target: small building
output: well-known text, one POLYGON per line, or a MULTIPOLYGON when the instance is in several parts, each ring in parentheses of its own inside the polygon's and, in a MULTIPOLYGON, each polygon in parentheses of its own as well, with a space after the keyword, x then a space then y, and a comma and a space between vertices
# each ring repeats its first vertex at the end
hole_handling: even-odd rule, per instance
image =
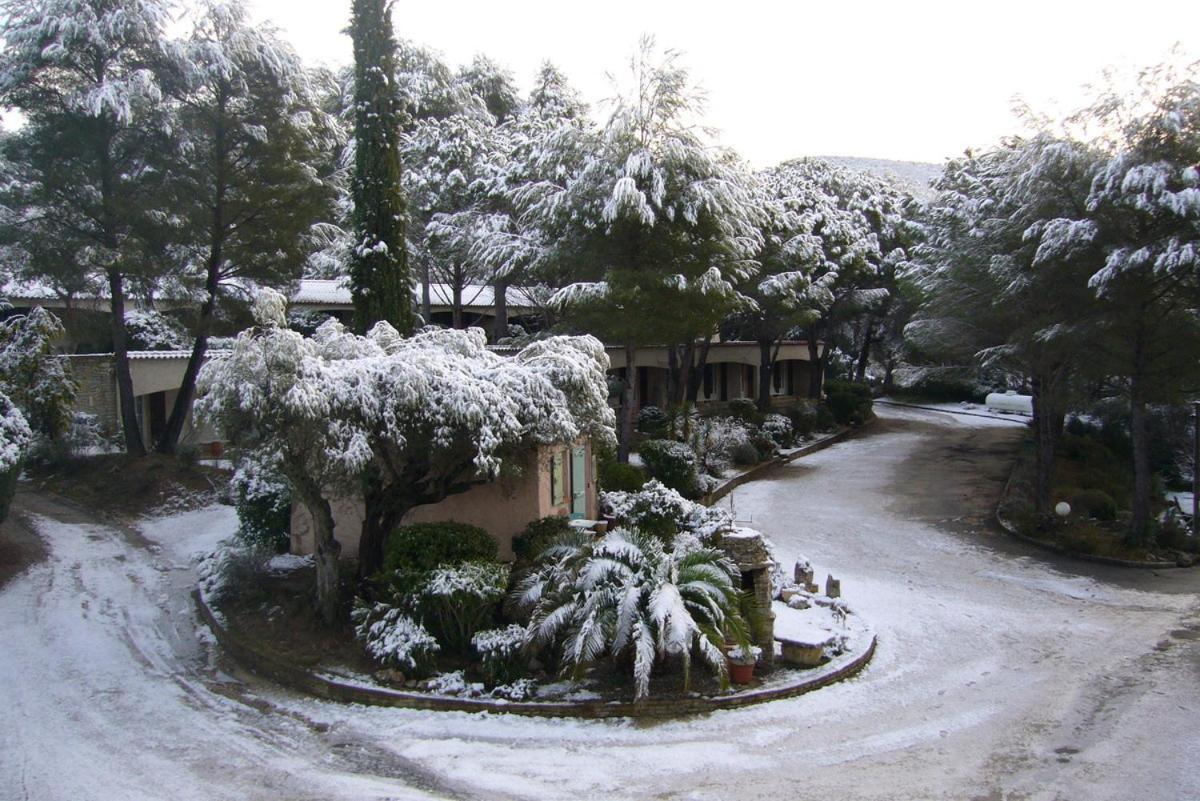
MULTIPOLYGON (((757 399, 761 355, 756 342, 726 341, 710 343, 697 400, 697 406, 712 408, 736 399, 757 399)), ((806 340, 781 342, 776 350, 772 372, 771 405, 786 406, 809 396, 810 378, 814 369, 806 340)), ((669 356, 667 347, 639 347, 634 354, 634 366, 641 406, 668 406, 669 356)), ((606 350, 610 360, 610 372, 623 382, 629 374, 626 351, 621 346, 608 346, 606 350)), ((822 342, 818 351, 823 353, 825 346, 822 342)))
MULTIPOLYGON (((160 435, 173 408, 191 354, 187 351, 130 351, 128 355, 136 409, 144 443, 153 443, 160 435)), ((120 411, 114 354, 78 354, 67 357, 78 388, 73 411, 95 415, 102 429, 111 434, 120 431, 120 411)), ((190 411, 179 442, 204 448, 210 448, 221 439, 212 427, 195 423, 190 411)))
MULTIPOLYGON (((450 521, 479 526, 496 540, 500 559, 513 558, 512 541, 531 521, 554 515, 593 520, 598 516, 598 496, 594 455, 588 442, 569 444, 541 446, 516 479, 501 478, 448 497, 437 503, 415 507, 401 520, 401 525, 427 522, 450 521)), ((364 512, 363 500, 358 497, 343 497, 333 501, 334 535, 341 545, 343 556, 357 557, 364 512)), ((308 554, 314 551, 314 534, 311 516, 301 504, 293 504, 291 529, 291 551, 297 554, 308 554)))

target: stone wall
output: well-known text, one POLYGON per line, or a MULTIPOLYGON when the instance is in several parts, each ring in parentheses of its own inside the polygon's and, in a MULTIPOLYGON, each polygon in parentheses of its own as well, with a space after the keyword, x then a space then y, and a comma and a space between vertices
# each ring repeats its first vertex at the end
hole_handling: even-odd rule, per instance
POLYGON ((78 385, 78 390, 74 406, 74 411, 87 413, 95 416, 104 430, 109 434, 116 434, 119 430, 119 409, 116 390, 115 365, 112 356, 107 354, 73 355, 69 357, 72 374, 78 385))

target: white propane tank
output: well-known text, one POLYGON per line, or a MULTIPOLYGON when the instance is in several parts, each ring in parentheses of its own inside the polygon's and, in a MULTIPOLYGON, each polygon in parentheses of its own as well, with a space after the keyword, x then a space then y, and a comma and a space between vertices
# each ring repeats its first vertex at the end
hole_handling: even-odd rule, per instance
POLYGON ((1014 390, 1003 393, 991 393, 986 396, 985 405, 990 411, 1033 416, 1032 396, 1017 394, 1014 390))

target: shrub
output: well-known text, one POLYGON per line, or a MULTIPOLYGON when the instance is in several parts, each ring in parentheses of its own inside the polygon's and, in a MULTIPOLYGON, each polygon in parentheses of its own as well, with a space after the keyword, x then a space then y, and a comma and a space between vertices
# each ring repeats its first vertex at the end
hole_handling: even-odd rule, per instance
POLYGON ((780 448, 789 447, 795 442, 795 436, 792 421, 788 417, 778 414, 770 414, 765 417, 760 428, 761 433, 769 438, 780 448))
POLYGON ((271 466, 256 459, 246 459, 240 463, 230 483, 234 496, 234 503, 239 522, 238 538, 249 546, 266 549, 275 554, 287 550, 290 540, 291 506, 291 492, 289 482, 271 466))
POLYGON ((739 466, 750 466, 757 465, 761 460, 761 455, 757 447, 750 440, 737 445, 733 450, 731 456, 734 463, 739 466))
POLYGON ((849 382, 829 381, 826 385, 826 393, 828 405, 837 423, 843 425, 860 425, 872 417, 873 402, 869 385, 849 382))
POLYGON ((793 432, 796 437, 806 436, 814 432, 817 428, 818 408, 816 403, 808 402, 803 402, 784 411, 792 426, 793 432))
POLYGON ((564 546, 561 558, 527 577, 518 589, 522 602, 532 613, 529 631, 534 644, 558 647, 564 667, 577 675, 606 653, 632 669, 637 699, 649 694, 649 678, 655 662, 674 655, 683 661, 684 692, 688 690, 692 654, 698 654, 724 682, 727 671, 723 645, 727 634, 734 634, 739 642, 746 642, 749 636, 739 611, 738 568, 720 551, 702 546, 691 537, 668 548, 661 541, 642 532, 617 530, 598 540, 579 540, 570 547, 564 546))
POLYGON ((647 479, 646 472, 636 465, 619 462, 614 459, 605 459, 598 462, 598 481, 600 488, 604 491, 636 491, 644 485, 647 479))
POLYGON ((710 475, 720 475, 732 460, 734 449, 749 442, 752 430, 741 420, 731 417, 697 418, 690 440, 690 444, 697 457, 699 470, 710 475))
POLYGON ((486 531, 478 527, 451 521, 442 521, 402 526, 394 530, 389 536, 385 545, 384 570, 390 572, 399 570, 420 575, 426 574, 442 565, 454 565, 470 561, 494 561, 497 556, 497 544, 486 531))
POLYGON ((33 436, 25 417, 15 404, 4 394, 0 392, 0 521, 4 520, 8 513, 25 456, 30 446, 33 436))
POLYGON ((433 672, 436 655, 440 649, 438 642, 423 626, 404 613, 401 608, 387 603, 377 603, 370 605, 358 602, 352 613, 356 638, 363 642, 368 655, 380 664, 401 669, 407 676, 416 677, 427 676, 433 672))
POLYGON ((772 438, 760 432, 755 434, 752 438, 751 442, 758 452, 760 457, 760 461, 765 461, 774 457, 777 451, 777 446, 772 438))
POLYGON ((638 432, 654 436, 660 436, 665 433, 669 422, 669 417, 661 408, 652 405, 648 405, 641 408, 638 414, 637 423, 638 432))
POLYGON ((821 403, 816 407, 815 428, 819 431, 827 431, 836 427, 837 421, 833 413, 825 403, 821 403))
POLYGON ((696 456, 690 448, 685 444, 668 440, 648 440, 642 444, 639 451, 649 476, 687 497, 697 497, 700 493, 696 456))
POLYGON ((503 599, 507 590, 510 572, 509 565, 477 561, 439 567, 429 573, 420 597, 420 607, 427 623, 439 633, 441 642, 460 652, 467 650, 474 635, 493 621, 499 604, 503 599))
POLYGON ((522 533, 512 539, 512 548, 515 556, 518 561, 527 563, 535 561, 544 549, 561 535, 571 530, 568 517, 559 515, 546 517, 533 521, 526 526, 522 533))
POLYGON ((756 404, 752 399, 746 398, 739 398, 730 401, 728 405, 728 412, 730 416, 756 427, 761 423, 763 416, 756 404))
POLYGON ((668 541, 678 533, 685 532, 693 534, 703 541, 710 541, 715 534, 732 526, 732 518, 728 511, 719 507, 708 507, 685 498, 677 492, 652 479, 637 493, 612 492, 601 495, 601 504, 606 513, 617 519, 621 525, 654 535, 668 541))
POLYGON ((1092 518, 1103 521, 1113 521, 1117 518, 1118 506, 1112 497, 1104 491, 1096 489, 1086 489, 1075 493, 1072 499, 1072 503, 1078 511, 1088 514, 1092 518))
POLYGON ((523 626, 513 624, 501 629, 492 629, 478 632, 472 638, 471 644, 481 659, 482 670, 488 684, 493 686, 510 684, 524 676, 527 666, 523 653, 526 631, 523 626))

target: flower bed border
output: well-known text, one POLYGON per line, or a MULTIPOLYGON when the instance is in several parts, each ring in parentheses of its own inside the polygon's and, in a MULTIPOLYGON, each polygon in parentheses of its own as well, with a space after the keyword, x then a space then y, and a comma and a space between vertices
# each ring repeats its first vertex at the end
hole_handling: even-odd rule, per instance
POLYGON ((352 683, 299 667, 230 631, 207 603, 198 588, 193 591, 193 598, 201 619, 206 623, 225 652, 246 670, 288 688, 333 701, 423 710, 502 713, 534 717, 564 717, 594 719, 618 717, 637 718, 669 718, 735 708, 797 696, 854 676, 866 667, 873 657, 877 642, 876 634, 871 633, 869 646, 860 653, 837 658, 826 665, 827 670, 791 683, 718 696, 630 701, 526 702, 443 696, 352 683))

